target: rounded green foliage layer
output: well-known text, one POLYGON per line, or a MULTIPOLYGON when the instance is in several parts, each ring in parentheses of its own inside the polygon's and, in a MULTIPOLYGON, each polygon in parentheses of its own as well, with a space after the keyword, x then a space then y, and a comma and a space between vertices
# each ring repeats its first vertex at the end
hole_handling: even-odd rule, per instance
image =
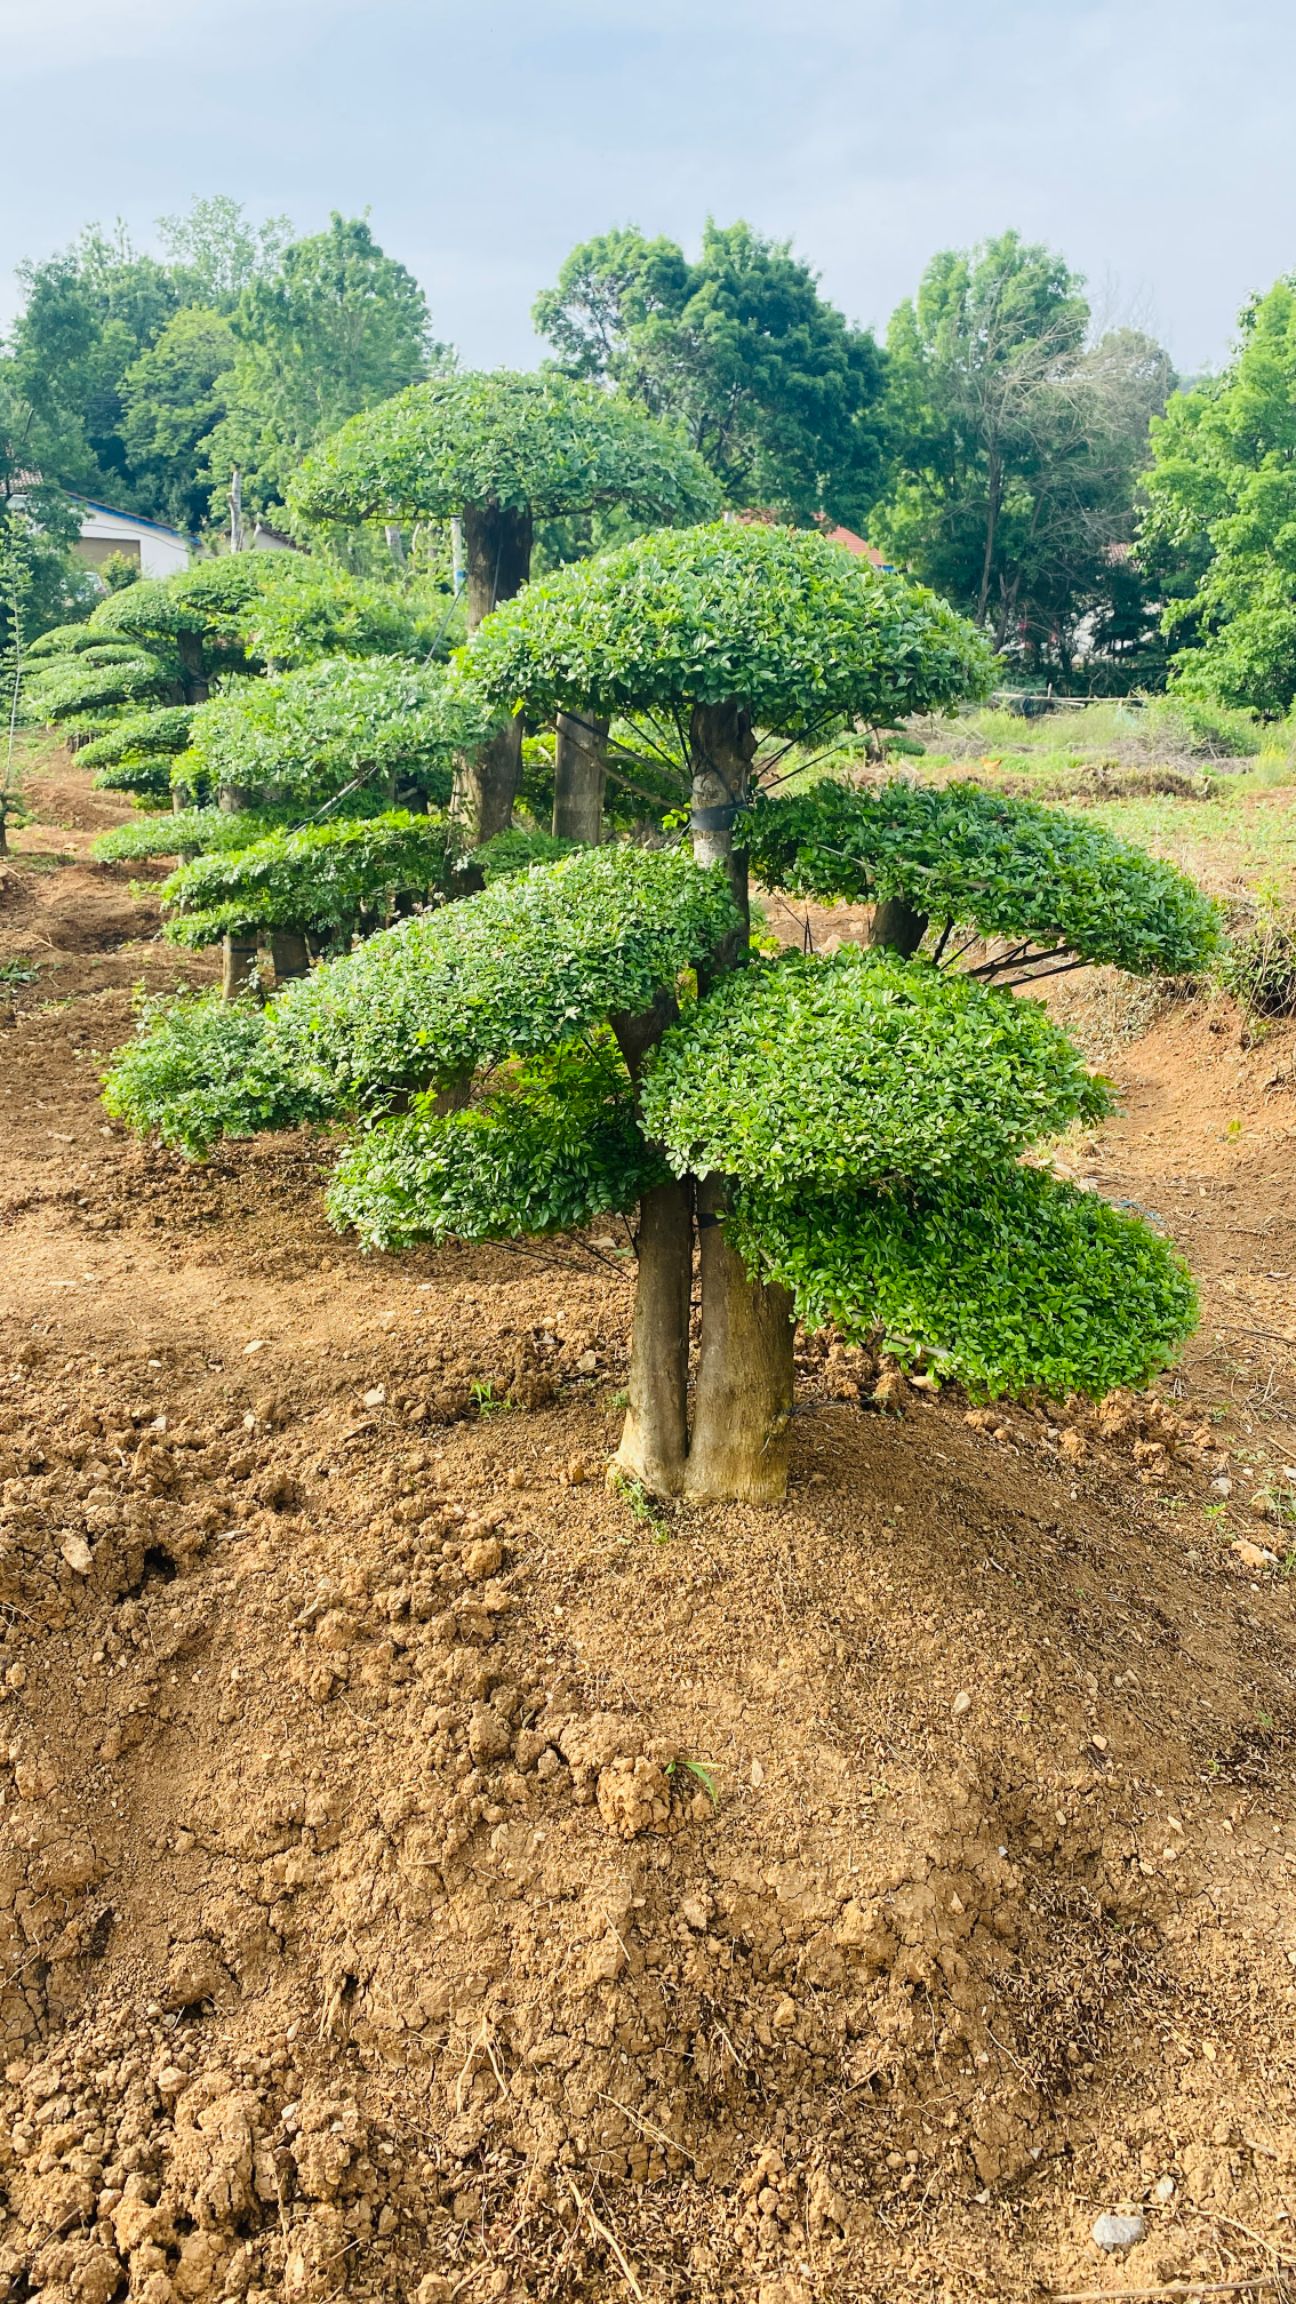
POLYGON ((613 553, 566 567, 493 612, 457 660, 463 674, 501 706, 523 705, 533 718, 552 718, 560 708, 581 708, 597 716, 739 701, 760 728, 792 736, 856 715, 887 723, 983 690, 990 677, 990 652, 974 628, 922 587, 877 570, 814 532, 722 523, 701 528, 654 532, 613 553))
POLYGON ((402 660, 357 661, 336 657, 271 679, 241 683, 196 709, 189 751, 180 764, 186 780, 201 774, 215 790, 223 787, 309 802, 321 800, 360 780, 381 792, 384 780, 401 779, 443 804, 450 795, 452 753, 480 741, 490 725, 490 712, 475 699, 450 688, 443 670, 402 660))
POLYGON ((235 814, 216 807, 160 811, 135 818, 96 837, 90 853, 99 862, 138 862, 154 858, 191 857, 212 851, 245 849, 286 825, 282 812, 246 812, 235 814))
POLYGON ((734 928, 737 918, 722 872, 702 872, 681 854, 606 848, 579 851, 562 862, 505 878, 478 895, 374 936, 356 953, 331 962, 282 994, 273 1008, 275 1034, 289 1061, 326 1083, 339 1110, 429 1085, 475 1066, 556 1046, 618 1012, 640 1013, 734 928))
POLYGON ((60 723, 93 717, 117 707, 164 695, 176 678, 176 668, 154 654, 122 648, 107 650, 108 662, 98 662, 99 650, 84 650, 69 656, 42 660, 39 676, 24 683, 24 701, 31 715, 45 722, 60 723))
POLYGON ((136 1038, 118 1051, 105 1080, 104 1102, 109 1113, 139 1134, 157 1134, 163 1142, 191 1157, 204 1157, 220 1136, 249 1137, 265 1130, 290 1128, 328 1115, 317 1088, 294 1077, 269 1033, 263 1009, 206 996, 172 1003, 148 1003, 140 1015, 136 1038))
POLYGON ((99 638, 114 632, 151 647, 178 645, 185 638, 203 642, 219 656, 287 669, 329 655, 406 655, 420 649, 420 627, 406 605, 390 592, 295 552, 275 551, 227 555, 163 578, 145 579, 109 596, 96 607, 85 629, 99 638))
POLYGON ((1118 1386, 1139 1385, 1172 1361, 1197 1320, 1193 1280, 1179 1255, 1146 1224, 1038 1170, 1013 1169, 964 1189, 955 1181, 936 1194, 869 1193, 783 1199, 745 1191, 730 1221, 735 1240, 753 1270, 790 1288, 799 1317, 810 1327, 835 1326, 845 1337, 864 1340, 881 1330, 889 1348, 904 1357, 917 1347, 935 1354, 945 1371, 988 1393, 1080 1391, 1098 1397, 1118 1386))
POLYGON ((486 884, 538 865, 555 862, 572 853, 580 844, 571 840, 555 836, 541 829, 529 830, 515 828, 498 835, 471 854, 471 862, 480 872, 486 884))
POLYGON ((92 649, 103 640, 101 634, 88 619, 77 623, 53 626, 28 643, 25 650, 26 662, 31 665, 92 649))
POLYGON ((719 491, 704 463, 672 431, 598 388, 551 374, 528 375, 505 372, 452 374, 420 383, 351 421, 305 461, 289 492, 296 510, 311 519, 338 520, 449 518, 471 507, 506 506, 543 519, 623 502, 660 521, 705 518, 719 507, 719 491))
POLYGON ((233 637, 241 628, 246 609, 264 592, 283 581, 297 581, 289 569, 295 555, 251 552, 212 559, 165 577, 147 578, 108 595, 92 612, 90 628, 122 633, 144 642, 221 632, 233 637))
POLYGON ((182 706, 162 706, 155 709, 127 715, 103 735, 81 748, 77 764, 95 771, 98 783, 107 781, 100 772, 126 765, 163 760, 183 752, 190 741, 193 708, 182 706))
POLYGON ((628 1209, 663 1173, 637 1128, 629 1082, 614 1045, 602 1038, 592 1045, 576 1043, 516 1068, 487 1099, 442 1117, 425 1110, 381 1122, 357 1137, 342 1156, 328 1197, 329 1215, 338 1228, 354 1228, 368 1247, 398 1251, 422 1241, 497 1239, 570 1230, 599 1215, 628 1209))
POLYGON ((831 958, 791 956, 728 975, 663 1038, 642 1086, 644 1126, 663 1146, 676 1173, 720 1173, 773 1191, 979 1174, 1078 1118, 1095 1119, 1110 1109, 1110 1094, 1039 1005, 882 953, 844 950, 831 958))
POLYGON ((196 949, 256 928, 290 928, 316 936, 353 923, 363 911, 386 897, 425 895, 444 886, 447 868, 447 829, 442 818, 392 811, 371 819, 326 824, 297 831, 276 830, 231 854, 217 850, 199 853, 164 881, 159 895, 172 914, 165 929, 170 940, 196 949))
POLYGON ((1104 830, 1038 804, 996 796, 967 783, 931 788, 897 780, 874 791, 856 791, 825 779, 805 796, 761 802, 745 822, 743 834, 753 870, 762 883, 821 901, 901 898, 935 921, 972 924, 986 936, 1027 937, 1136 974, 1188 974, 1209 962, 1218 941, 1217 909, 1185 876, 1104 830))

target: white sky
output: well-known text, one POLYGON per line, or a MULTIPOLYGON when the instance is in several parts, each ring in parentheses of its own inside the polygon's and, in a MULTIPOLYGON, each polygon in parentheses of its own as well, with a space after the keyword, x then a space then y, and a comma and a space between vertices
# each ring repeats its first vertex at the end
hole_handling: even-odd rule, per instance
POLYGON ((707 212, 792 238, 849 318, 882 327, 933 251, 1012 227, 1053 245, 1083 272, 1103 310, 1156 328, 1186 372, 1223 358, 1241 301, 1296 262, 1296 6, 1274 0, 746 0, 179 0, 0 0, 0 318, 15 308, 14 265, 64 245, 86 221, 121 218, 146 245, 156 217, 216 191, 318 230, 331 208, 370 213, 379 241, 423 280, 437 331, 471 364, 531 361, 530 303, 576 240, 629 221, 694 245, 707 212))

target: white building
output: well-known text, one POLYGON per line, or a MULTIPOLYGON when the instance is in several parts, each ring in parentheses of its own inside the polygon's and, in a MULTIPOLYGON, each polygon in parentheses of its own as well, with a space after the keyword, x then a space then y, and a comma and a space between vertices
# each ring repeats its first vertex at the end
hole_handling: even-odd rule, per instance
POLYGON ((121 512, 80 497, 71 498, 83 513, 79 537, 73 548, 74 556, 96 571, 109 556, 117 555, 134 561, 143 577, 164 577, 188 567, 192 557, 191 539, 174 529, 135 514, 121 512))

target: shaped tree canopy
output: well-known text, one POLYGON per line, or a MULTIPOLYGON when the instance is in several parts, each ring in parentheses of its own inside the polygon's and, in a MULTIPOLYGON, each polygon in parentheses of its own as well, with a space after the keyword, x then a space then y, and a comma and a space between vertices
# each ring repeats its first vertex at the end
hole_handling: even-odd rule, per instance
POLYGON ((706 707, 741 710, 754 728, 787 737, 811 736, 846 719, 863 718, 883 724, 960 699, 988 683, 991 660, 979 634, 932 593, 857 558, 816 532, 724 521, 710 526, 652 532, 613 552, 563 568, 498 610, 461 659, 463 671, 501 704, 516 702, 538 721, 575 708, 604 716, 684 715, 706 707))
MULTIPOLYGON (((978 637, 922 589, 864 570, 818 536, 722 527, 654 537, 538 586, 482 627, 459 664, 463 681, 493 705, 634 715, 691 777, 693 855, 623 846, 579 851, 392 929, 284 991, 256 1021, 189 1005, 155 1020, 120 1058, 107 1090, 112 1110, 193 1150, 226 1133, 326 1116, 358 1124, 335 1179, 332 1214, 376 1245, 543 1230, 638 1204, 638 1269, 623 1468, 661 1493, 766 1499, 784 1491, 792 1404, 794 1317, 880 1337, 993 1391, 1046 1383, 1097 1392, 1164 1366, 1193 1320, 1192 1286, 1175 1252, 1145 1225, 1018 1163, 1026 1149, 1108 1109, 1108 1092, 1041 1009, 1001 988, 884 950, 753 962, 745 924, 746 872, 733 823, 779 824, 775 802, 752 803, 762 730, 802 734, 858 712, 885 718, 978 685, 987 665, 978 637), (689 1370, 694 1254, 702 1277, 696 1380, 689 1370)), ((985 907, 995 927, 1102 942, 1097 852, 1070 847, 1066 822, 1037 811, 982 827, 965 797, 945 822, 847 809, 836 863, 822 813, 770 834, 769 869, 881 888, 908 841, 951 918, 985 907), (1015 823, 1029 861, 1014 869, 1015 823)), ((1178 877, 1115 849, 1122 947, 1152 969, 1209 943, 1212 916, 1178 877)))
POLYGON ((673 431, 596 386, 558 375, 497 372, 452 374, 419 384, 352 420, 305 461, 292 487, 294 507, 307 518, 332 521, 405 520, 507 512, 532 521, 622 504, 660 523, 695 519, 718 507, 719 490, 701 459, 673 431))
POLYGON ((390 658, 359 661, 333 656, 275 678, 240 683, 209 700, 193 713, 188 749, 176 768, 178 782, 213 792, 233 789, 256 803, 268 798, 314 806, 354 784, 365 784, 384 801, 400 782, 444 803, 449 795, 451 757, 459 746, 481 740, 495 716, 476 697, 448 684, 443 668, 390 658))
POLYGON ((32 649, 25 689, 27 707, 39 717, 106 734, 129 712, 134 721, 129 748, 102 765, 146 764, 154 773, 141 779, 140 789, 156 784, 156 762, 172 748, 159 720, 152 743, 141 706, 174 710, 204 701, 218 676, 228 679, 342 653, 354 656, 414 654, 424 639, 417 620, 395 596, 292 552, 249 552, 204 562, 168 577, 142 580, 102 599, 84 625, 58 627, 32 649))
POLYGON ((900 902, 922 923, 974 927, 985 937, 1018 940, 997 966, 1028 968, 1067 956, 1091 964, 1111 964, 1133 974, 1185 975, 1206 966, 1218 940, 1217 908, 1179 872, 1109 832, 1061 812, 962 783, 936 788, 897 779, 873 790, 856 791, 825 779, 806 795, 766 801, 754 809, 744 829, 753 869, 765 885, 819 901, 900 902))
POLYGON ((789 1313, 939 1353, 941 1365, 995 1391, 1039 1382, 1096 1390, 1141 1379, 1168 1359, 1193 1319, 1192 1288, 1176 1255, 1145 1225, 1016 1162, 1022 1147, 1107 1109, 1107 1093, 1040 1009, 1002 992, 879 952, 764 962, 721 976, 656 1039, 686 969, 708 972, 737 918, 726 876, 677 854, 610 848, 581 852, 375 936, 351 956, 324 964, 254 1016, 201 1003, 174 1009, 121 1055, 108 1090, 112 1110, 198 1151, 220 1133, 369 1113, 342 1157, 331 1200, 334 1217, 377 1246, 550 1230, 640 1202, 640 1299, 627 1462, 663 1485, 761 1496, 781 1486, 785 1431, 766 1428, 759 1448, 734 1392, 756 1393, 768 1428, 770 1373, 743 1356, 744 1304, 789 1333, 789 1313), (702 1214, 704 1348, 691 1446, 661 1426, 661 1397, 687 1348, 687 1283, 679 1307, 684 1339, 662 1331, 662 1299, 678 1279, 678 1244, 662 1222, 680 1199, 702 1214), (705 1333, 723 1299, 727 1368, 707 1370, 705 1333), (483 1075, 466 1109, 437 1112, 435 1091, 483 1075))
MULTIPOLYGON (((695 521, 719 510, 720 491, 704 463, 677 435, 633 405, 594 386, 553 374, 529 375, 501 371, 433 377, 352 421, 306 461, 293 487, 295 508, 309 519, 350 522, 462 518, 466 558, 468 626, 471 631, 501 602, 514 596, 529 577, 535 520, 622 506, 649 522, 695 521)), ((468 846, 477 846, 508 828, 520 774, 521 724, 515 721, 461 766, 454 808, 468 846)))
POLYGON ((298 830, 274 829, 234 851, 216 846, 186 862, 164 882, 159 895, 170 916, 165 931, 171 941, 196 948, 262 931, 289 931, 314 943, 350 935, 366 915, 396 899, 422 897, 444 889, 448 866, 445 818, 394 809, 370 818, 309 826, 298 830))

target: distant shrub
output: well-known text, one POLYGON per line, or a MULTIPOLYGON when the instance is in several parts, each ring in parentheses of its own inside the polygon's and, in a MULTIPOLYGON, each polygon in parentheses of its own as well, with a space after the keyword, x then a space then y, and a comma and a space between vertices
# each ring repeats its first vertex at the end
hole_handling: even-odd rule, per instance
POLYGON ((1252 923, 1226 944, 1219 965, 1219 977, 1225 988, 1252 1014, 1268 1018, 1279 1018, 1296 1014, 1296 911, 1275 897, 1262 899, 1252 923))
POLYGON ((1145 718, 1149 733, 1158 736, 1171 748, 1212 757, 1251 757, 1261 752, 1263 739, 1261 727, 1253 713, 1178 690, 1149 704, 1145 718))

